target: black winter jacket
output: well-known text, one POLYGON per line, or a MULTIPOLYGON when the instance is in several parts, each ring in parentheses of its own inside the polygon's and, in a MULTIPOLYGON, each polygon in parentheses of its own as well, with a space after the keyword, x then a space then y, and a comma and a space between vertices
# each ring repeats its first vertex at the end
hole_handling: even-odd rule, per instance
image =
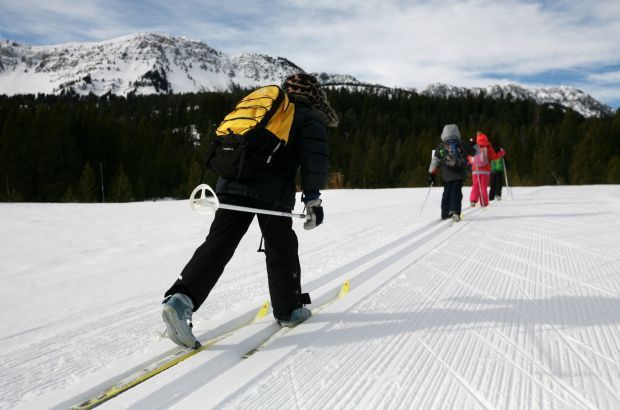
POLYGON ((293 210, 295 203, 295 182, 298 170, 301 175, 301 187, 304 192, 320 191, 326 185, 328 171, 328 154, 327 131, 326 127, 317 114, 303 104, 298 102, 295 106, 295 114, 286 148, 278 160, 284 164, 281 169, 274 170, 267 176, 263 178, 241 181, 235 181, 219 177, 216 187, 216 194, 237 195, 250 198, 263 203, 270 209, 293 210))

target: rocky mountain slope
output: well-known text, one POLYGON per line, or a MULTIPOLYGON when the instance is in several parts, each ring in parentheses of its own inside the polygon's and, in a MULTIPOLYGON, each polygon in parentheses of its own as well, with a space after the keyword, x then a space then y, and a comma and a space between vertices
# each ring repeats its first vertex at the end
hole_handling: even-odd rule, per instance
MULTIPOLYGON (((280 82, 285 76, 303 69, 285 58, 256 54, 229 55, 209 47, 206 43, 185 38, 149 33, 141 33, 106 41, 91 43, 75 43, 47 46, 34 46, 6 40, 0 42, 0 93, 9 95, 33 93, 58 94, 67 93, 105 95, 109 93, 118 95, 164 93, 181 93, 207 91, 224 91, 236 87, 248 88, 280 82)), ((422 90, 407 89, 406 91, 445 97, 484 92, 488 95, 499 97, 510 95, 516 99, 532 98, 539 103, 555 103, 571 108, 585 116, 599 116, 613 114, 612 109, 579 90, 565 86, 549 88, 529 89, 516 85, 495 85, 484 88, 469 89, 442 84, 434 84, 422 90)), ((362 83, 350 75, 319 73, 318 77, 322 83, 334 87, 346 87, 369 90, 390 90, 382 85, 362 83)))

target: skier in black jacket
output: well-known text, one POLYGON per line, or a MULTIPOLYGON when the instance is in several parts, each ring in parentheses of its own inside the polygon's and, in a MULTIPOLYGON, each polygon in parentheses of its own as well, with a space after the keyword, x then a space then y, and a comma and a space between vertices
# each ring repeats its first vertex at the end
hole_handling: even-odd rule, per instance
MULTIPOLYGON (((286 78, 281 87, 295 105, 295 113, 285 152, 281 160, 284 164, 265 178, 237 181, 219 178, 215 189, 222 202, 242 206, 289 212, 295 207, 295 181, 298 171, 301 177, 302 196, 309 218, 304 224, 304 229, 313 229, 324 221, 320 190, 326 185, 328 169, 327 127, 337 127, 338 117, 327 101, 325 94, 314 77, 303 72, 286 78)), ((173 285, 165 294, 163 316, 169 337, 180 346, 195 347, 199 345, 191 329, 191 316, 206 299, 218 280, 253 219, 255 214, 222 209, 218 209, 205 242, 197 249, 173 285)), ((256 214, 264 240, 270 297, 274 316, 282 326, 293 326, 307 319, 312 313, 302 305, 310 302, 308 295, 301 292, 300 268, 297 237, 292 228, 292 218, 256 214)))

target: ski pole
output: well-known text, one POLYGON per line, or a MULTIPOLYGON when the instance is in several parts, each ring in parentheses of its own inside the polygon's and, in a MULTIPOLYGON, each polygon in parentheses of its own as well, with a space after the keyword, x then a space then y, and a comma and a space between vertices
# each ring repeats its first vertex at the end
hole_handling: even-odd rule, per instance
POLYGON ((267 210, 258 208, 254 208, 234 205, 230 204, 219 203, 218 210, 219 208, 238 211, 244 212, 264 214, 278 216, 296 218, 302 219, 306 219, 306 214, 300 214, 287 212, 267 210))
POLYGON ((506 184, 507 190, 512 200, 513 198, 514 200, 512 193, 512 189, 509 185, 508 181, 507 170, 504 158, 502 156, 502 160, 505 177, 506 184))
POLYGON ((480 174, 480 170, 478 169, 476 174, 477 176, 479 188, 480 202, 482 208, 486 207, 489 204, 485 205, 484 203, 484 199, 482 194, 482 190, 480 174))
POLYGON ((428 189, 427 194, 420 210, 418 214, 418 218, 420 216, 424 208, 430 193, 432 188, 434 184, 432 181, 429 187, 429 191, 428 189))
MULTIPOLYGON (((432 188, 434 184, 434 181, 431 181, 428 192, 427 193, 425 199, 419 212, 417 216, 419 217, 421 214, 424 208, 432 188)), ((431 155, 431 167, 432 167, 435 156, 435 154, 436 150, 432 150, 431 155)))
POLYGON ((302 219, 306 219, 308 215, 288 212, 277 211, 234 205, 230 204, 220 203, 213 189, 208 184, 201 184, 195 188, 190 197, 190 206, 197 214, 207 214, 214 213, 219 208, 237 211, 286 217, 302 219), (205 194, 208 190, 212 195, 208 197, 205 194))

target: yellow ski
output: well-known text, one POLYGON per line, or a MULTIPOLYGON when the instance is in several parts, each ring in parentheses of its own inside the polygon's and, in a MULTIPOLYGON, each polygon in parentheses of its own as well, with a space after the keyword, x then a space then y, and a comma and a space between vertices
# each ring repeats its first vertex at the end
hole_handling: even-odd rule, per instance
POLYGON ((94 408, 143 382, 189 358, 207 349, 224 339, 230 336, 242 328, 266 316, 269 310, 269 302, 266 301, 261 307, 254 318, 227 332, 210 339, 201 344, 197 349, 182 349, 167 357, 154 363, 139 371, 121 380, 98 395, 79 404, 72 406, 71 409, 78 410, 85 410, 94 408))
MULTIPOLYGON (((298 325, 291 327, 284 327, 277 330, 273 333, 261 341, 259 345, 242 355, 242 358, 246 359, 250 357, 271 343, 275 339, 283 335, 295 327, 298 325)), ((335 296, 316 308, 312 309, 312 313, 313 315, 319 312, 337 300, 341 299, 349 292, 350 288, 350 282, 348 278, 343 284, 335 296)))

